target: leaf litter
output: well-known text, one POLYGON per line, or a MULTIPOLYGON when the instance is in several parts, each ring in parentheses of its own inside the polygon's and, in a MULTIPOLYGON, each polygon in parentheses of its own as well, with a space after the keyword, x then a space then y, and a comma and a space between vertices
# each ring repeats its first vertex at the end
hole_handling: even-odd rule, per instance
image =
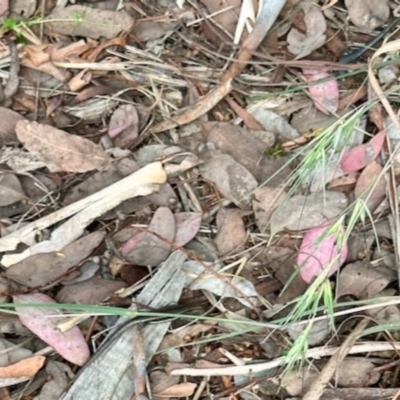
MULTIPOLYGON (((390 50, 369 68, 381 81, 366 79, 365 65, 375 50, 369 47, 349 66, 342 63, 358 43, 365 44, 395 19, 388 1, 345 1, 341 8, 330 2, 242 0, 119 3, 108 1, 79 4, 69 1, 43 4, 0 1, 3 45, 0 60, 2 73, 0 147, 0 262, 2 267, 0 329, 5 354, 0 370, 0 385, 9 396, 17 396, 24 382, 31 379, 34 398, 142 398, 148 381, 155 398, 235 396, 242 398, 325 398, 324 390, 337 397, 355 388, 362 398, 385 398, 397 387, 394 350, 400 347, 395 331, 390 341, 379 332, 399 328, 398 287, 398 255, 399 133, 378 103, 385 105, 376 82, 393 108, 398 109, 396 58, 390 50), (362 311, 371 321, 354 346, 345 346, 355 327, 351 317, 362 311), (27 330, 5 321, 10 306, 27 330), (348 356, 331 367, 329 357, 338 349, 348 356), (189 375, 214 376, 206 388, 189 375), (67 362, 81 367, 75 377, 67 362), (329 375, 336 383, 335 389, 328 389, 329 375), (314 369, 299 362, 312 361, 314 369), (245 385, 249 393, 238 390, 245 385)), ((398 33, 394 28, 386 39, 396 51, 398 33)))

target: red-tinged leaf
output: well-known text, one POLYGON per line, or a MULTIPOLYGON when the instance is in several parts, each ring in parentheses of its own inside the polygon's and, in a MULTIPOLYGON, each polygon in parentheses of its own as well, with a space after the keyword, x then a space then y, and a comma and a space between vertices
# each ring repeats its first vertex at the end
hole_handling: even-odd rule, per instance
POLYGON ((343 171, 347 173, 357 171, 365 167, 377 158, 382 149, 385 140, 386 134, 386 130, 382 130, 367 143, 363 144, 357 146, 352 149, 344 151, 340 161, 340 166, 343 171))
MULTIPOLYGON (((57 325, 66 318, 55 308, 41 308, 17 306, 15 308, 23 325, 52 347, 66 360, 75 364, 81 366, 90 358, 90 352, 88 346, 80 329, 76 326, 63 333, 57 329, 57 325)), ((38 293, 14 295, 13 300, 17 304, 28 303, 58 304, 52 299, 46 295, 38 293)))
POLYGON ((303 73, 306 80, 310 83, 309 90, 312 99, 316 108, 320 111, 326 114, 337 111, 339 104, 339 90, 337 81, 332 74, 325 71, 316 70, 308 69, 303 69, 303 73), (317 84, 313 84, 313 82, 323 80, 325 81, 317 84))
MULTIPOLYGON (((335 241, 335 236, 332 234, 326 237, 322 241, 321 238, 329 227, 329 225, 325 224, 309 230, 305 232, 299 251, 297 258, 297 268, 300 268, 300 274, 303 280, 308 283, 312 282, 314 278, 318 276, 339 254, 335 241)), ((341 250, 340 257, 330 268, 328 275, 328 277, 335 273, 339 267, 343 264, 346 259, 348 251, 347 244, 341 250)))
POLYGON ((187 212, 183 212, 174 214, 175 224, 176 222, 176 232, 174 242, 177 246, 183 246, 193 239, 196 235, 200 228, 202 220, 202 213, 187 212))

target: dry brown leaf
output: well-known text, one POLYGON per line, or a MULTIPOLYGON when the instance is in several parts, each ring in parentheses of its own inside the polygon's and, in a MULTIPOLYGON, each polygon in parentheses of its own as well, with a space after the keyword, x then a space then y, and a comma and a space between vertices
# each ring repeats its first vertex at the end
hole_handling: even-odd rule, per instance
POLYGON ((243 211, 239 209, 233 209, 221 208, 218 212, 216 220, 218 232, 216 236, 215 241, 220 256, 225 256, 233 253, 243 251, 246 242, 247 234, 243 219, 243 211))
POLYGON ((224 1, 206 0, 201 0, 201 3, 206 6, 209 14, 217 13, 212 18, 212 22, 204 22, 204 30, 206 36, 218 45, 227 39, 227 36, 224 31, 233 36, 238 22, 238 17, 240 12, 241 0, 228 0, 224 1), (207 24, 211 24, 213 29, 209 28, 207 24), (217 28, 219 34, 216 33, 217 28), (218 29, 219 26, 223 29, 218 29))
POLYGON ((373 266, 367 261, 360 261, 346 265, 340 272, 339 280, 340 284, 338 288, 337 296, 340 297, 347 294, 352 295, 360 299, 364 299, 373 297, 382 291, 388 285, 395 280, 397 276, 395 272, 385 267, 377 266, 373 266))
POLYGON ((374 0, 345 0, 345 4, 347 8, 348 14, 352 23, 358 27, 361 27, 370 31, 372 31, 381 26, 388 20, 390 13, 389 0, 382 0, 378 1, 374 0))
POLYGON ((229 155, 221 153, 217 150, 205 149, 200 155, 204 162, 199 168, 204 178, 214 183, 223 196, 230 200, 239 207, 244 208, 249 208, 250 196, 257 186, 257 182, 253 176, 248 170, 229 155))
POLYGON ((69 80, 71 75, 67 70, 57 67, 51 62, 45 62, 39 65, 36 65, 29 59, 26 58, 21 60, 21 65, 47 74, 52 76, 61 82, 65 82, 69 80))
POLYGON ((0 367, 0 379, 9 378, 24 378, 28 379, 33 377, 42 367, 46 359, 45 357, 41 356, 33 356, 35 357, 28 358, 24 360, 6 367, 0 367))
POLYGON ((188 382, 183 382, 185 383, 176 384, 172 386, 169 387, 161 392, 157 393, 155 393, 156 396, 165 397, 178 397, 178 398, 190 396, 194 393, 194 391, 197 386, 197 384, 188 382))
POLYGON ((71 79, 68 83, 68 84, 70 91, 75 92, 81 89, 90 83, 92 78, 92 74, 91 72, 86 70, 82 70, 71 79))
POLYGON ((143 20, 134 25, 133 29, 133 33, 136 39, 144 43, 158 39, 164 36, 169 32, 173 30, 179 24, 173 21, 171 22, 157 21, 147 20, 143 20))
POLYGON ((252 206, 255 217, 255 221, 258 228, 260 232, 264 232, 267 228, 270 222, 270 218, 274 210, 285 200, 286 194, 280 187, 274 187, 264 186, 259 188, 254 191, 254 198, 252 201, 252 206))
POLYGON ((266 151, 275 143, 275 134, 265 131, 254 131, 242 128, 238 126, 225 122, 201 122, 202 129, 206 132, 208 142, 212 143, 223 153, 228 154, 250 171, 254 175, 257 173, 260 161, 265 155, 266 151))
POLYGON ((77 265, 84 259, 90 255, 94 249, 100 245, 104 238, 105 234, 101 230, 85 236, 65 247, 62 251, 37 254, 31 256, 10 267, 5 273, 7 277, 27 286, 31 288, 43 286, 57 283, 57 279, 64 277, 68 270, 77 265))
POLYGON ((0 135, 0 146, 5 145, 16 143, 19 141, 15 133, 15 128, 18 121, 25 120, 24 117, 8 108, 0 107, 1 118, 0 135))
POLYGON ((104 300, 109 296, 113 294, 117 291, 127 286, 127 284, 120 280, 113 280, 105 279, 96 276, 91 279, 71 285, 65 286, 60 290, 56 297, 57 302, 64 303, 93 304, 97 304, 104 300))
POLYGON ((88 140, 75 135, 70 134, 47 125, 39 124, 35 122, 23 121, 19 121, 16 126, 16 132, 19 139, 29 151, 38 152, 50 161, 58 165, 63 171, 72 172, 85 172, 104 167, 111 159, 99 146, 88 140))
POLYGON ((299 195, 294 196, 286 201, 277 208, 273 213, 270 220, 271 228, 271 233, 276 233, 283 229, 287 229, 296 231, 315 227, 322 224, 330 219, 338 216, 346 209, 348 202, 347 198, 343 193, 331 191, 325 191, 323 192, 313 193, 307 196, 299 195))
POLYGON ((159 207, 155 213, 148 228, 149 232, 139 232, 122 245, 120 250, 122 255, 129 261, 134 264, 144 266, 157 266, 162 262, 166 260, 171 251, 171 247, 170 243, 172 243, 176 233, 176 229, 174 217, 170 209, 166 207, 159 207), (151 232, 158 234, 158 236, 152 234, 151 232))
POLYGON ((137 137, 139 133, 139 116, 137 111, 133 104, 127 104, 121 106, 115 110, 111 117, 109 124, 108 134, 112 139, 114 146, 121 148, 126 148, 130 146, 134 141, 137 137))
POLYGON ((307 1, 302 1, 299 6, 303 10, 304 16, 304 21, 307 29, 305 34, 293 27, 286 37, 289 44, 288 49, 291 53, 296 55, 296 59, 302 58, 310 54, 315 50, 325 44, 326 38, 325 32, 327 25, 323 14, 319 7, 307 1))
POLYGON ((75 36, 86 37, 94 39, 102 38, 110 39, 114 38, 122 32, 130 32, 135 21, 124 11, 119 12, 103 10, 87 7, 77 5, 73 5, 57 10, 50 14, 49 21, 46 25, 53 33, 75 36), (77 21, 77 14, 81 17, 81 21, 77 21), (57 22, 50 22, 53 20, 57 22))
POLYGON ((25 198, 25 195, 20 182, 18 178, 14 174, 9 171, 0 170, 0 206, 7 206, 11 204, 15 203, 25 198))
POLYGON ((376 161, 374 161, 368 165, 363 170, 358 178, 354 192, 355 198, 361 198, 365 201, 367 206, 372 213, 384 199, 386 194, 386 182, 384 176, 382 166, 376 161))

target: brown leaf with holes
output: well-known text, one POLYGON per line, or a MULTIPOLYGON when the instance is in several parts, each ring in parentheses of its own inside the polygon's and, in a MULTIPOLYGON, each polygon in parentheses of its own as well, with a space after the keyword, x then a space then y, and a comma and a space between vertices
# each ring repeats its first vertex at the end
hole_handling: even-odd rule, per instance
POLYGON ((112 160, 99 146, 87 139, 74 135, 70 134, 47 125, 43 125, 35 122, 25 121, 19 121, 16 125, 16 131, 18 138, 29 152, 38 152, 48 160, 58 165, 63 171, 70 172, 85 172, 101 168, 112 160))

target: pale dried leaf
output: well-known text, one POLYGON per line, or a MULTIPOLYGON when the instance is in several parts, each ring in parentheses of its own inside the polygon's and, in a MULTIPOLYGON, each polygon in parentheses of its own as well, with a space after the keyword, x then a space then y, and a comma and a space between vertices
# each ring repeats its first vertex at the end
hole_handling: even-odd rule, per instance
POLYGON ((364 299, 373 297, 379 293, 398 277, 395 272, 385 267, 377 266, 373 266, 367 261, 360 261, 346 265, 341 271, 339 278, 340 283, 338 289, 337 296, 340 297, 348 294, 356 297, 360 299, 364 299))
POLYGON ((15 133, 15 127, 18 121, 25 120, 25 118, 11 109, 0 107, 0 111, 2 119, 0 130, 0 146, 5 145, 16 143, 19 141, 15 133))
POLYGON ((18 362, 32 356, 32 351, 20 346, 5 339, 1 337, 0 342, 0 367, 4 367, 18 362))
POLYGON ((170 209, 165 207, 160 207, 156 211, 148 228, 149 232, 141 232, 135 235, 122 245, 120 250, 122 255, 133 264, 145 266, 157 266, 162 262, 166 260, 171 251, 171 244, 174 240, 176 230, 174 217, 170 209), (152 234, 151 232, 158 234, 156 235, 152 234))
POLYGON ((39 152, 47 159, 56 164, 64 171, 71 172, 85 172, 101 168, 107 163, 111 162, 111 158, 98 146, 87 139, 61 131, 50 126, 27 121, 19 121, 16 126, 16 132, 19 139, 29 151, 39 152))
POLYGON ((284 141, 296 139, 300 136, 298 132, 289 124, 286 119, 261 104, 250 113, 263 127, 266 131, 274 133, 280 137, 280 139, 284 141))
POLYGON ((250 195, 257 186, 257 181, 245 167, 240 164, 232 157, 226 154, 221 153, 217 150, 205 149, 200 155, 204 162, 199 168, 204 178, 215 184, 223 196, 230 200, 239 207, 244 208, 248 208, 249 206, 250 195))
POLYGON ((264 186, 259 188, 254 191, 254 197, 252 201, 252 206, 255 217, 255 221, 260 232, 264 232, 268 227, 270 222, 270 218, 274 210, 281 204, 282 204, 286 196, 286 194, 281 188, 275 187, 264 186))
POLYGON ((388 19, 390 14, 389 1, 387 0, 376 1, 374 0, 345 0, 345 3, 351 22, 358 27, 361 27, 370 31, 374 30, 378 27, 383 25, 388 19))
POLYGON ((320 225, 330 219, 338 216, 346 209, 348 202, 347 198, 343 193, 331 191, 327 191, 309 194, 308 196, 296 195, 286 201, 274 211, 271 217, 271 233, 277 233, 283 229, 294 230, 294 231, 308 229, 320 225))
POLYGON ((257 172, 259 167, 260 159, 265 157, 266 152, 275 142, 275 134, 265 131, 254 131, 242 128, 238 126, 225 122, 201 122, 202 130, 206 132, 207 136, 207 141, 212 143, 223 153, 228 154, 250 171, 254 176, 257 172))
POLYGON ((304 34, 295 28, 291 29, 287 36, 287 40, 289 44, 288 49, 291 53, 296 55, 296 59, 302 58, 310 54, 315 50, 325 44, 326 38, 325 32, 327 27, 325 19, 320 7, 309 2, 301 1, 300 6, 304 14, 304 20, 306 27, 306 31, 304 34))
POLYGON ((20 182, 17 177, 9 171, 0 171, 0 206, 6 206, 17 202, 25 198, 25 195, 20 182))
POLYGON ((126 33, 131 31, 134 21, 128 14, 123 11, 116 12, 77 5, 73 5, 64 8, 56 10, 49 15, 49 20, 46 24, 53 33, 97 39, 102 37, 107 39, 111 39, 117 36, 122 32, 126 33))
POLYGON ((218 212, 216 220, 217 226, 217 234, 215 240, 216 245, 220 256, 226 256, 226 255, 242 251, 246 243, 247 235, 243 219, 243 212, 239 209, 233 209, 221 208, 218 212))
POLYGON ((114 280, 104 279, 100 277, 93 277, 94 278, 85 281, 65 286, 59 291, 56 297, 56 300, 61 303, 93 304, 98 304, 109 296, 121 289, 127 287, 126 283, 120 280, 114 280))
POLYGON ((108 134, 113 140, 113 142, 116 147, 125 148, 132 144, 137 137, 139 133, 139 116, 135 107, 131 104, 126 104, 128 105, 123 105, 116 109, 112 115, 109 123, 108 134))
POLYGON ((202 219, 202 213, 187 212, 183 212, 174 214, 174 216, 176 227, 176 232, 174 242, 176 246, 183 246, 189 242, 195 237, 199 230, 201 225, 202 219))
POLYGON ((97 248, 104 239, 105 233, 98 231, 83 237, 67 246, 60 251, 33 255, 11 266, 5 273, 7 277, 26 286, 33 288, 57 283, 59 279, 63 278, 70 269, 78 264, 92 253, 95 248, 97 248))
POLYGON ((183 383, 175 384, 175 385, 168 387, 170 388, 165 389, 161 392, 155 394, 156 396, 169 397, 178 397, 178 398, 190 396, 193 394, 197 386, 197 384, 189 382, 185 382, 183 383))
POLYGON ((189 261, 184 263, 182 270, 186 275, 185 287, 190 287, 191 290, 207 290, 218 296, 232 298, 236 299, 246 306, 251 307, 255 304, 249 304, 249 302, 254 303, 257 296, 256 290, 254 286, 250 281, 240 277, 230 278, 224 275, 218 277, 218 274, 210 272, 210 268, 215 270, 217 270, 215 266, 213 267, 207 263, 206 264, 209 268, 206 268, 201 264, 196 261, 189 261))
POLYGON ((35 398, 34 400, 57 400, 61 398, 62 394, 65 390, 72 379, 74 375, 68 365, 57 361, 52 360, 48 360, 46 367, 46 373, 47 377, 46 382, 41 389, 39 394, 35 398))
POLYGON ((355 198, 362 198, 371 212, 374 212, 375 210, 384 199, 386 194, 386 183, 383 172, 383 168, 378 162, 374 161, 367 165, 363 170, 358 178, 354 192, 355 198))

